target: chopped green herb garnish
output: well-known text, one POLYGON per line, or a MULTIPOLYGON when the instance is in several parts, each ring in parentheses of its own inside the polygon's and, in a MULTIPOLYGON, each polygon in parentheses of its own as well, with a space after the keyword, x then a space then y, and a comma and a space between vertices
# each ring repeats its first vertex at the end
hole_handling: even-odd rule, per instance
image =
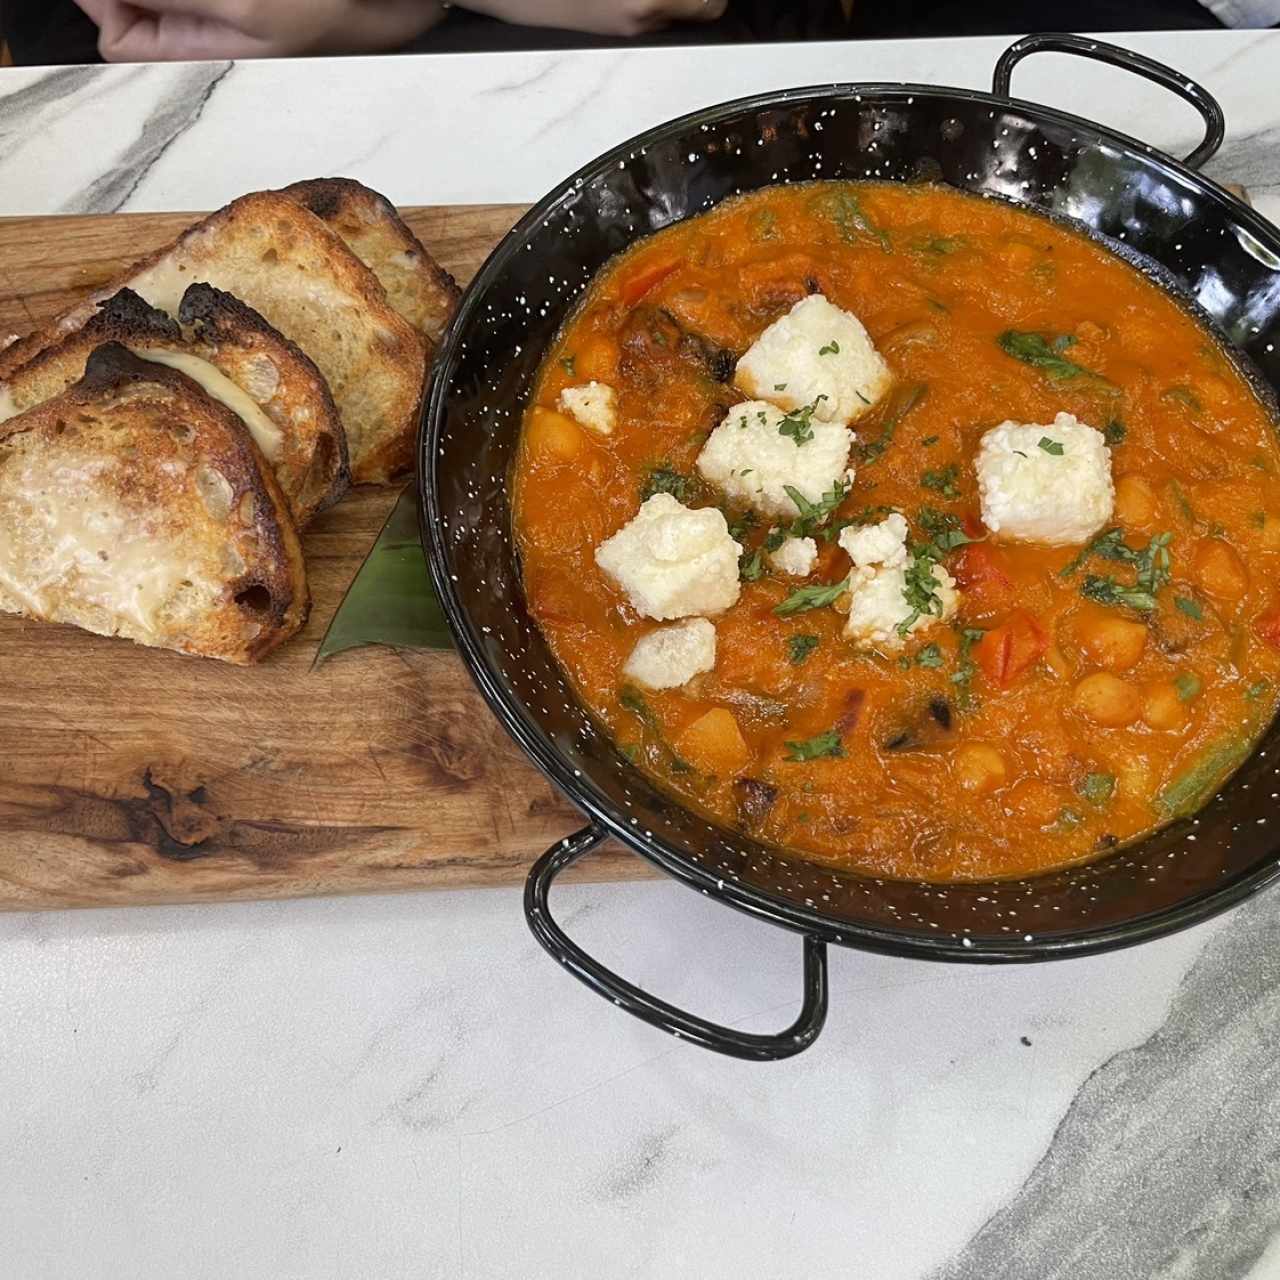
POLYGON ((1256 511, 1251 513, 1249 517, 1250 523, 1253 527, 1260 529, 1265 527, 1267 518, 1265 512, 1261 511, 1256 511))
POLYGON ((764 550, 768 552, 778 551, 786 540, 787 535, 783 530, 776 528, 772 528, 766 536, 763 543, 764 550))
POLYGON ((1060 570, 1060 577, 1069 577, 1081 568, 1091 555, 1097 554, 1107 559, 1120 560, 1127 560, 1129 550, 1124 542, 1124 534, 1120 528, 1114 527, 1098 534, 1084 546, 1078 554, 1060 570))
POLYGON ((1163 788, 1157 795, 1154 807, 1165 819, 1189 815, 1199 809, 1217 787, 1220 781, 1246 758, 1253 744, 1252 732, 1221 739, 1203 751, 1186 770, 1163 788))
POLYGON ((934 444, 937 443, 940 437, 936 435, 932 435, 925 438, 920 442, 923 447, 930 447, 934 444))
POLYGON ((840 349, 837 341, 833 340, 827 344, 820 348, 818 352, 819 356, 823 356, 831 354, 839 354, 840 349))
POLYGON ((1135 584, 1128 587, 1109 575, 1087 575, 1082 586, 1082 595, 1101 604, 1114 607, 1126 606, 1142 612, 1152 612, 1156 607, 1156 593, 1169 582, 1171 575, 1171 556, 1168 548, 1173 535, 1167 532, 1155 535, 1143 551, 1136 551, 1125 544, 1121 529, 1111 529, 1095 537, 1078 556, 1060 571, 1060 576, 1070 576, 1092 555, 1135 566, 1136 574, 1135 584))
POLYGON ((791 665, 802 665, 819 645, 819 637, 812 634, 795 634, 788 637, 788 659, 791 665))
POLYGON ((848 589, 848 577, 835 584, 816 584, 799 588, 772 610, 777 616, 787 616, 830 605, 843 593, 848 589))
POLYGON ((952 463, 940 468, 927 470, 922 473, 920 481, 923 487, 936 492, 948 500, 958 500, 960 495, 956 485, 959 473, 958 464, 952 463))
POLYGON ((1174 402, 1183 404, 1194 412, 1199 412, 1202 408, 1201 402, 1191 389, 1185 386, 1173 386, 1161 393, 1161 399, 1167 402, 1174 402))
POLYGON ((623 685, 619 692, 619 702, 626 709, 636 715, 645 722, 651 724, 655 722, 654 714, 642 694, 633 685, 623 685))
POLYGON ((927 384, 920 383, 913 386, 898 407, 894 409, 884 423, 879 437, 875 440, 859 447, 859 457, 864 464, 869 464, 877 460, 891 444, 897 428, 901 422, 926 396, 928 389, 927 384))
POLYGON ((1203 610, 1198 602, 1187 597, 1175 596, 1174 601, 1176 608, 1188 616, 1198 621, 1203 620, 1203 610))
POLYGON ((762 548, 758 548, 753 552, 744 552, 739 559, 739 575, 741 580, 745 582, 755 582, 762 576, 764 569, 764 552, 762 548))
POLYGON ((1038 447, 1044 452, 1053 456, 1062 456, 1065 451, 1063 444, 1048 437, 1041 437, 1038 443, 1038 447))
POLYGON ((804 762, 825 757, 842 757, 844 753, 839 734, 835 729, 806 740, 798 741, 785 741, 786 752, 785 759, 789 762, 804 762))
POLYGON ((963 628, 960 633, 957 670, 949 677, 957 689, 957 704, 963 709, 971 708, 973 701, 971 686, 973 677, 976 673, 976 666, 972 659, 973 648, 985 634, 985 630, 980 628, 963 628))
POLYGON ((1105 426, 1103 432, 1106 443, 1111 446, 1120 444, 1126 439, 1127 429, 1122 421, 1118 418, 1113 418, 1105 426))
POLYGON ((811 502, 794 486, 784 484, 784 490, 796 507, 800 515, 788 526, 787 531, 792 537, 810 536, 822 525, 848 495, 852 486, 848 480, 837 480, 828 492, 816 503, 811 502))
POLYGON ((918 544, 911 548, 911 561, 904 573, 903 597, 911 613, 895 626, 899 635, 906 636, 919 618, 923 615, 940 616, 942 612, 942 601, 937 589, 938 583, 934 573, 936 558, 931 544, 918 544))
POLYGON ((695 772, 692 765, 682 759, 660 735, 660 722, 644 697, 634 685, 624 684, 619 691, 619 702, 622 707, 636 715, 654 734, 672 772, 679 773, 690 773, 695 772))
POLYGON ((637 744, 621 744, 618 749, 628 761, 634 764, 638 762, 640 754, 639 748, 637 744))
POLYGON ((1170 488, 1182 514, 1187 521, 1194 521, 1195 517, 1194 512, 1178 481, 1175 479, 1170 481, 1170 488))
POLYGON ((1135 587, 1126 587, 1109 575, 1086 575, 1080 591, 1085 597, 1103 605, 1114 607, 1126 606, 1142 612, 1152 612, 1156 607, 1156 601, 1153 594, 1135 587))
POLYGON ((922 648, 916 656, 915 661, 916 665, 927 668, 936 669, 943 665, 944 658, 940 647, 935 643, 922 648))
POLYGON ((798 447, 810 442, 814 437, 811 421, 818 404, 827 397, 820 394, 812 403, 789 412, 783 416, 779 423, 778 430, 780 435, 791 438, 798 447))
POLYGON ((1083 379, 1108 386, 1112 385, 1100 375, 1069 359, 1062 353, 1075 344, 1076 338, 1066 334, 1053 335, 1007 330, 996 340, 1006 354, 1038 369, 1053 381, 1060 382, 1083 379))
POLYGON ((729 535, 736 541, 741 541, 746 534, 758 524, 758 518, 753 509, 747 509, 731 519, 726 514, 729 535))
POLYGON ((561 358, 560 363, 569 377, 575 376, 575 358, 572 354, 571 355, 561 358))
POLYGON ((1182 673, 1173 681, 1179 700, 1185 703, 1190 701, 1198 695, 1202 687, 1202 681, 1193 673, 1182 673))
POLYGON ((646 501, 658 493, 668 493, 683 503, 691 494, 696 483, 693 479, 672 469, 669 463, 663 462, 651 469, 641 489, 641 502, 646 501))
POLYGON ((1246 690, 1244 695, 1247 701, 1255 701, 1265 693, 1269 687, 1269 683, 1266 679, 1255 682, 1246 690))
POLYGON ((917 523, 930 535, 930 543, 936 550, 936 558, 941 559, 952 550, 983 539, 972 538, 965 533, 958 518, 954 514, 940 511, 934 507, 921 507, 917 514, 917 523))
POLYGON ((917 242, 917 246, 920 251, 929 254, 939 256, 948 255, 959 250, 964 247, 966 240, 962 237, 950 237, 935 236, 924 238, 917 242))
POLYGON ((888 234, 875 226, 867 216, 857 195, 851 190, 841 188, 825 192, 815 201, 815 207, 819 213, 833 223, 844 240, 851 243, 861 238, 868 237, 876 239, 885 253, 892 252, 888 234))
POLYGON ((1116 783, 1114 775, 1101 772, 1090 772, 1077 786, 1078 793, 1091 804, 1101 807, 1113 796, 1116 783))
POLYGON ((788 384, 785 382, 781 382, 783 383, 774 384, 774 391, 785 391, 788 384))

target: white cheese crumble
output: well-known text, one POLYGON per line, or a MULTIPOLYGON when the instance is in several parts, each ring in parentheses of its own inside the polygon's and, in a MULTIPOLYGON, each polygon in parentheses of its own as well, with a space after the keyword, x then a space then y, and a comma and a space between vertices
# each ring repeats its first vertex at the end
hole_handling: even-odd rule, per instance
POLYGON ((898 567, 907 563, 906 541, 908 530, 907 522, 901 514, 894 512, 877 524, 864 526, 848 526, 839 533, 838 543, 849 555, 857 569, 872 566, 898 567))
POLYGON ((907 592, 910 557, 906 547, 907 523, 901 515, 895 512, 876 525, 843 529, 838 542, 850 555, 854 563, 849 579, 850 606, 844 634, 860 648, 888 652, 903 649, 907 638, 953 616, 959 599, 954 580, 943 566, 934 562, 930 567, 939 612, 916 611, 908 601, 907 592))
POLYGON ((593 380, 580 386, 562 388, 559 398, 559 407, 582 425, 601 434, 610 434, 614 429, 617 413, 617 398, 615 390, 610 386, 593 380))
POLYGON ((1058 545, 1083 544, 1110 520, 1115 505, 1110 453, 1102 433, 1066 413, 1058 413, 1052 426, 1006 421, 983 435, 975 462, 984 524, 1003 539, 1058 545))
POLYGON ((817 543, 811 536, 802 538, 788 538, 775 550, 768 553, 770 560, 774 567, 782 572, 793 576, 802 577, 808 576, 812 571, 817 558, 817 543))
POLYGON ((801 513, 786 488, 794 488, 810 503, 818 503, 833 490, 849 482, 851 472, 846 472, 853 436, 847 427, 806 416, 804 409, 786 416, 773 405, 757 399, 736 405, 711 433, 697 459, 698 472, 731 499, 748 504, 766 516, 795 517, 801 513))
POLYGON ((658 493, 646 500, 634 518, 598 547, 594 555, 598 565, 627 595, 639 614, 661 620, 722 612, 736 603, 740 591, 738 562, 743 548, 730 536, 724 515, 716 508, 689 509, 668 493, 658 493))
POLYGON ((867 413, 891 386, 892 374, 858 318, 819 295, 812 295, 795 304, 791 311, 764 330, 736 365, 735 382, 747 396, 771 401, 787 411, 817 402, 814 416, 822 421, 850 423, 867 413))
POLYGON ((714 667, 716 650, 716 633, 713 624, 703 618, 694 618, 658 628, 644 636, 638 641, 623 668, 624 675, 645 688, 657 690, 681 687, 696 675, 709 671, 714 667))

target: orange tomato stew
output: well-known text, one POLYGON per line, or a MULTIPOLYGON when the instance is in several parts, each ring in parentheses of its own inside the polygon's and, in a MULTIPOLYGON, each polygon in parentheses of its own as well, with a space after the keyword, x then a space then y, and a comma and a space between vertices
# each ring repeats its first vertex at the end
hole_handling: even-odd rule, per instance
POLYGON ((1280 451, 1270 413, 1208 331, 1142 274, 1086 237, 1024 210, 940 188, 873 183, 819 183, 766 188, 647 237, 604 267, 547 355, 526 413, 512 478, 514 524, 530 609, 582 699, 630 760, 689 808, 807 858, 879 876, 944 881, 1025 875, 1093 858, 1199 807, 1242 760, 1274 713, 1280 672, 1280 451))

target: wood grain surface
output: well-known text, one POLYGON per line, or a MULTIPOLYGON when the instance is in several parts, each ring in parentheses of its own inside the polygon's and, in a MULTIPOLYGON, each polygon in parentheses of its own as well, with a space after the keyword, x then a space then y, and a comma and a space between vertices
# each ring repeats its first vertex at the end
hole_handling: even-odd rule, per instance
MULTIPOLYGON (((317 643, 394 502, 393 491, 365 489, 320 517, 303 539, 315 605, 305 632, 257 668, 240 669, 0 614, 0 910, 212 900, 516 883, 542 849, 581 824, 581 818, 529 765, 488 713, 455 655, 368 648, 341 655, 312 671, 317 643)), ((26 332, 76 296, 175 235, 197 214, 0 219, 0 335, 26 332)), ((521 211, 513 206, 408 209, 406 219, 446 267, 465 282, 521 211)), ((585 875, 598 879, 644 875, 648 864, 614 847, 589 860, 585 875)))

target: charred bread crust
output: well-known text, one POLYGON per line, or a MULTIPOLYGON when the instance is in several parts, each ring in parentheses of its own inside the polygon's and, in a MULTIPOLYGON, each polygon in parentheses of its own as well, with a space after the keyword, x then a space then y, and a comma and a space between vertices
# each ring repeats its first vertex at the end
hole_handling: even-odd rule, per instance
POLYGON ((346 211, 359 202, 367 201, 372 203, 386 222, 392 226, 404 242, 406 250, 416 253, 421 263, 445 302, 444 323, 423 334, 433 346, 441 339, 443 329, 461 297, 461 290, 455 279, 435 259, 400 215, 394 204, 382 194, 352 179, 343 177, 330 177, 300 181, 281 189, 281 193, 296 200, 325 222, 336 222, 346 211))
POLYGON ((164 262, 181 262, 197 281, 206 262, 216 261, 217 238, 224 233, 234 243, 251 243, 269 228, 298 245, 298 252, 322 262, 327 284, 367 314, 369 333, 376 332, 376 341, 366 334, 362 350, 385 372, 386 395, 381 404, 381 417, 370 424, 363 416, 359 383, 352 377, 350 391, 337 382, 324 354, 318 362, 331 384, 344 427, 351 428, 348 411, 361 416, 360 434, 349 437, 351 479, 355 483, 386 483, 410 468, 425 388, 429 348, 421 333, 388 303, 386 292, 376 275, 349 247, 340 234, 295 198, 265 190, 243 196, 188 228, 180 237, 127 268, 117 278, 56 316, 46 327, 0 352, 0 381, 5 379, 39 352, 82 328, 96 313, 97 305, 164 262))
POLYGON ((62 357, 66 344, 73 341, 78 345, 86 340, 101 343, 116 342, 124 344, 182 344, 182 334, 177 322, 163 312, 151 306, 130 289, 121 289, 103 302, 80 330, 46 346, 11 373, 38 373, 62 357))
MULTIPOLYGON (((329 467, 313 490, 301 493, 303 523, 338 502, 350 489, 351 477, 348 439, 328 383, 310 357, 296 344, 271 325, 260 313, 232 294, 200 281, 187 287, 179 305, 178 322, 184 331, 189 330, 195 341, 215 355, 219 348, 227 346, 264 353, 269 357, 282 354, 305 372, 322 406, 320 434, 328 438, 333 451, 329 467)), ((265 412, 272 416, 269 406, 263 406, 265 412)))
MULTIPOLYGON (((298 200, 313 213, 327 221, 339 216, 348 201, 362 197, 373 201, 387 221, 392 224, 407 243, 415 249, 439 288, 455 306, 461 295, 461 290, 454 277, 437 262, 399 213, 395 205, 384 195, 352 179, 341 177, 330 177, 297 182, 283 189, 284 193, 298 200)), ((438 340, 438 335, 428 335, 438 340)))
MULTIPOLYGON (((246 494, 252 494, 254 505, 252 524, 263 553, 261 571, 232 579, 226 588, 230 599, 262 625, 257 635, 243 651, 243 660, 253 662, 301 628, 311 609, 301 546, 291 521, 287 501, 238 416, 207 395, 197 384, 177 370, 138 358, 121 344, 112 342, 97 348, 88 358, 84 377, 66 392, 65 402, 88 409, 117 399, 126 392, 145 394, 150 388, 179 411, 216 424, 218 432, 203 437, 209 457, 231 486, 238 511, 246 494), (268 603, 264 609, 247 603, 259 599, 255 591, 265 591, 268 603)), ((10 421, 20 427, 26 416, 10 421)))

